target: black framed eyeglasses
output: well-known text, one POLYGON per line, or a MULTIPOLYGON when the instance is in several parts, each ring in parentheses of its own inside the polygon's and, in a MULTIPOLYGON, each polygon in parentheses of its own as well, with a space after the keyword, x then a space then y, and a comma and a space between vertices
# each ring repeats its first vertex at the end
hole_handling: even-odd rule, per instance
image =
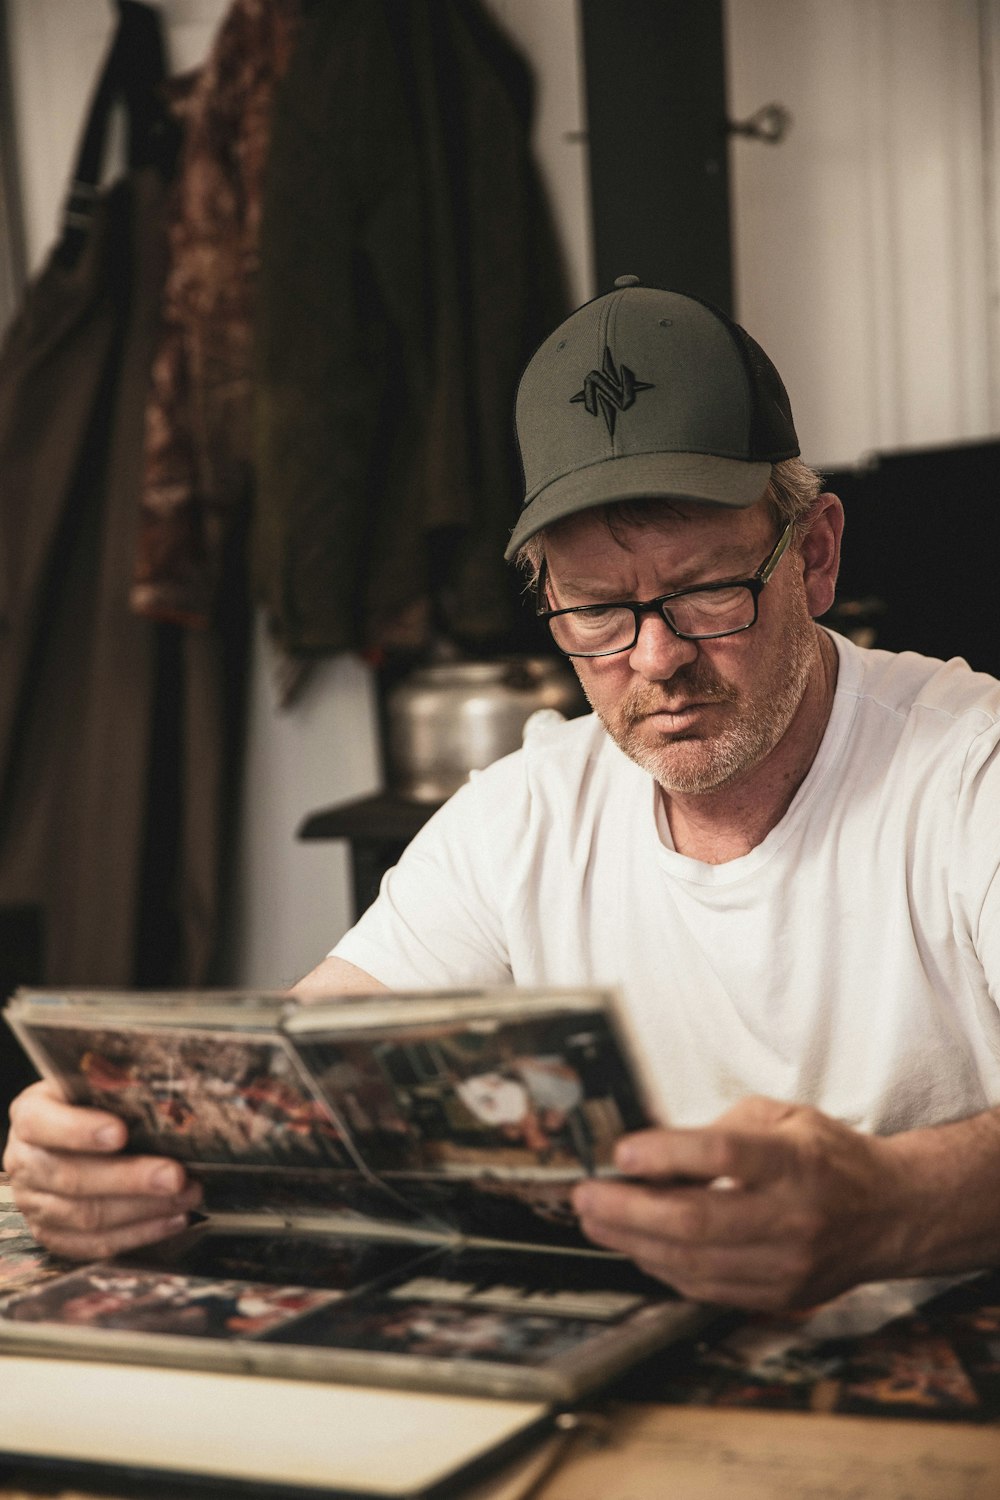
MULTIPOLYGON (((643 613, 658 613, 675 635, 684 640, 711 640, 748 630, 757 621, 760 592, 769 581, 789 544, 794 523, 788 522, 773 550, 751 577, 690 586, 644 602, 620 601, 556 609, 538 608, 538 617, 545 621, 556 647, 567 657, 600 657, 633 649, 638 639, 643 613)), ((538 598, 544 599, 544 576, 539 579, 538 598)))

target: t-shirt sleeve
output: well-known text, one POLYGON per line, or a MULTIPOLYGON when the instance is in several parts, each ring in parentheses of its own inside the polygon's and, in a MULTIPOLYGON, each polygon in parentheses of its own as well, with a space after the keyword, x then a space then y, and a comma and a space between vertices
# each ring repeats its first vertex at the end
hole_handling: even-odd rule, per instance
POLYGON ((982 961, 988 987, 993 1000, 1000 1008, 1000 870, 995 875, 987 891, 980 917, 978 950, 982 961))
POLYGON ((333 949, 333 954, 355 965, 393 989, 509 983, 511 968, 496 875, 497 861, 503 859, 503 827, 497 827, 496 808, 506 806, 512 817, 506 826, 515 826, 521 783, 507 766, 483 774, 492 787, 488 799, 483 798, 478 777, 461 788, 426 824, 407 847, 397 865, 384 875, 377 899, 333 949))
POLYGON ((998 731, 994 728, 974 740, 966 760, 950 858, 976 955, 994 1003, 1000 1006, 1000 742, 998 731))

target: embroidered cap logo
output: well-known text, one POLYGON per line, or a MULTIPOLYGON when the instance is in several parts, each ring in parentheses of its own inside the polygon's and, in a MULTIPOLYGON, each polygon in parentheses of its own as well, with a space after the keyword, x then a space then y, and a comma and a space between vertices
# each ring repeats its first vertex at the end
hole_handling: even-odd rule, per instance
POLYGON ((585 377, 582 389, 570 398, 571 403, 583 403, 590 414, 595 415, 600 411, 604 417, 610 437, 614 436, 617 414, 633 406, 637 392, 654 388, 653 384, 637 380, 632 370, 623 364, 617 369, 609 347, 605 346, 602 370, 593 370, 585 377))

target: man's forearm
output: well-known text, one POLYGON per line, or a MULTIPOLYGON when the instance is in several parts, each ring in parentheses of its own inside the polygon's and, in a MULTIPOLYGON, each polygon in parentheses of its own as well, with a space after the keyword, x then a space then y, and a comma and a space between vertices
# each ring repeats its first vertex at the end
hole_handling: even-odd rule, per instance
POLYGON ((895 1215, 886 1249, 888 1276, 912 1276, 963 1271, 1000 1263, 1000 1109, 992 1109, 962 1121, 904 1132, 882 1141, 894 1166, 895 1215))
POLYGON ((291 993, 303 1003, 310 1003, 327 999, 362 995, 385 991, 387 987, 362 970, 342 959, 329 955, 316 967, 292 986, 291 993))

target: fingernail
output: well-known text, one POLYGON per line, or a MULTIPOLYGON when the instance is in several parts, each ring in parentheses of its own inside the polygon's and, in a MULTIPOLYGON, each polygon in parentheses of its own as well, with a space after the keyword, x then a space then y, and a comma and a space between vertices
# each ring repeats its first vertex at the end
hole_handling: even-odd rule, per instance
POLYGON ((164 1165, 157 1169, 153 1174, 151 1180, 151 1185, 155 1192, 172 1192, 179 1191, 181 1184, 179 1178, 179 1170, 176 1166, 164 1165))
POLYGON ((165 1234, 169 1235, 180 1231, 188 1226, 189 1221, 187 1214, 180 1214, 165 1221, 163 1226, 165 1234))
POLYGON ((95 1132, 94 1139, 96 1145, 102 1148, 118 1146, 121 1142, 121 1131, 118 1125, 109 1124, 101 1127, 95 1132))
POLYGON ((614 1154, 615 1165, 620 1171, 628 1173, 638 1166, 637 1152, 631 1143, 622 1143, 616 1147, 614 1154))

